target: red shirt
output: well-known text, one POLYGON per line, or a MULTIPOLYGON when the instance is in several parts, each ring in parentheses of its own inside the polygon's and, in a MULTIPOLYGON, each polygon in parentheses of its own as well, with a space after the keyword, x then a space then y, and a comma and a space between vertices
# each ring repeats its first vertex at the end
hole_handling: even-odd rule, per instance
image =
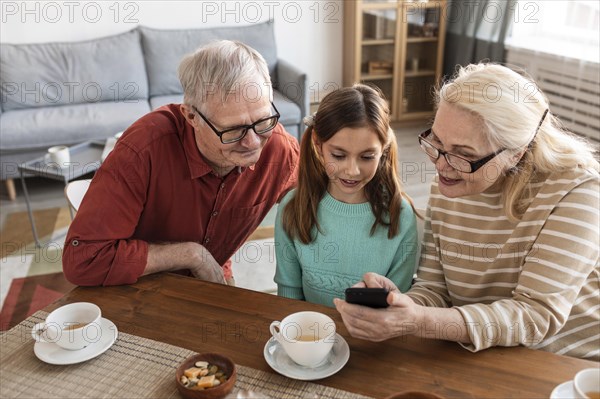
POLYGON ((224 177, 218 177, 204 160, 195 143, 194 130, 181 115, 178 103, 162 107, 144 116, 127 129, 94 177, 67 235, 63 257, 63 270, 67 279, 76 285, 114 285, 135 283, 146 267, 149 243, 198 242, 205 246, 224 269, 225 278, 231 277, 230 258, 256 228, 274 204, 296 184, 299 143, 278 124, 263 148, 259 161, 252 168, 236 168, 224 177))

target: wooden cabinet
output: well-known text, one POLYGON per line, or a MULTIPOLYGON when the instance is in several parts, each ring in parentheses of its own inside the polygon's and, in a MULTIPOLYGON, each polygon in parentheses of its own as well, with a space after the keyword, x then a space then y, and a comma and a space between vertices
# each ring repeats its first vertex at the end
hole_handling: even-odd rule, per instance
POLYGON ((412 120, 430 118, 433 114, 433 88, 440 80, 442 68, 445 31, 445 15, 447 11, 446 0, 413 1, 397 0, 345 0, 344 5, 344 57, 343 84, 347 86, 357 82, 377 85, 389 100, 393 121, 412 120))

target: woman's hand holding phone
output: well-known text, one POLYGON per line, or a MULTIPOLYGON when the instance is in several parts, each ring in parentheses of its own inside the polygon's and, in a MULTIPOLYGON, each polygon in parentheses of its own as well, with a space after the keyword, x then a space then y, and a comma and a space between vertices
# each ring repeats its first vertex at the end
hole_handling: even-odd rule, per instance
POLYGON ((416 329, 422 317, 422 307, 414 303, 410 297, 401 293, 391 280, 375 273, 366 273, 361 282, 351 288, 377 288, 387 290, 386 301, 389 307, 385 308, 373 309, 365 306, 361 306, 339 299, 335 299, 334 303, 342 318, 350 334, 354 337, 377 342, 398 336, 417 333, 416 329))
POLYGON ((384 308, 389 306, 387 299, 388 291, 386 288, 372 288, 353 287, 345 289, 345 298, 346 302, 374 308, 384 308))

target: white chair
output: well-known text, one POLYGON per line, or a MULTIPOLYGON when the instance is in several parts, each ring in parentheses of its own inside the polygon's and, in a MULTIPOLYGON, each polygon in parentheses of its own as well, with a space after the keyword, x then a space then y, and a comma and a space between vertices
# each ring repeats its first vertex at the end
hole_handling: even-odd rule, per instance
POLYGON ((91 178, 87 180, 79 180, 70 182, 66 185, 65 190, 65 195, 69 204, 70 208, 75 212, 77 212, 83 198, 88 189, 91 182, 91 178))

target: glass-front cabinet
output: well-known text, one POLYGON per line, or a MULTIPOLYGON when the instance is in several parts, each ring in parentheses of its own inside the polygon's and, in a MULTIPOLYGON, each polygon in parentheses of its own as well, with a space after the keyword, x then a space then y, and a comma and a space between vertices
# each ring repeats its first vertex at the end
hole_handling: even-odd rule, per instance
POLYGON ((442 66, 445 25, 444 16, 447 1, 356 0, 346 0, 344 4, 344 85, 348 86, 356 82, 362 82, 378 86, 389 101, 393 120, 423 119, 432 115, 433 109, 432 88, 440 78, 442 66))
POLYGON ((362 82, 369 82, 380 87, 386 97, 393 103, 393 93, 396 83, 394 70, 395 62, 398 56, 396 43, 397 19, 398 14, 396 8, 388 8, 370 9, 366 8, 361 15, 362 23, 360 44, 360 75, 358 79, 362 82))

